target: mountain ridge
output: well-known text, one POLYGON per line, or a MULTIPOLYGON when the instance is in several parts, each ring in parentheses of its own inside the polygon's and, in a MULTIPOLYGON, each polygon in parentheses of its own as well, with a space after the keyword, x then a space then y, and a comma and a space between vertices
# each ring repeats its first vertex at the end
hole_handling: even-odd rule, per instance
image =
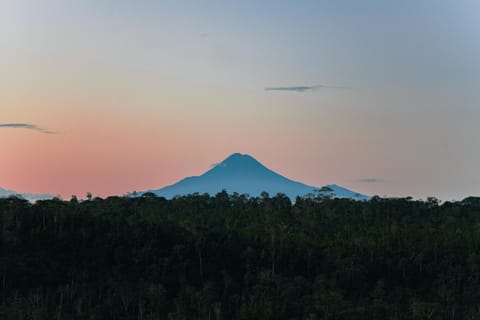
POLYGON ((54 196, 50 194, 41 194, 25 193, 21 193, 11 190, 5 189, 0 187, 0 198, 7 198, 11 196, 15 196, 20 197, 27 200, 31 202, 34 202, 40 200, 46 200, 54 198, 54 196))
POLYGON ((252 196, 259 196, 262 192, 266 192, 272 195, 282 193, 286 195, 293 201, 298 196, 305 196, 311 194, 316 194, 331 197, 335 197, 350 198, 360 200, 368 200, 370 197, 350 190, 340 186, 333 184, 321 187, 311 186, 288 178, 270 169, 248 154, 234 153, 199 176, 192 176, 184 178, 173 184, 161 188, 145 191, 168 198, 196 193, 206 193, 213 195, 225 189, 229 193, 235 192, 252 196))

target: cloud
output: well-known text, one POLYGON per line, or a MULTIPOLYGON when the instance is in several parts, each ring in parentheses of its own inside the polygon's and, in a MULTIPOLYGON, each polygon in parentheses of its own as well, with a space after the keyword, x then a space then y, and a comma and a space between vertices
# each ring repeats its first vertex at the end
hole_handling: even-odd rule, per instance
POLYGON ((226 163, 222 162, 218 162, 220 163, 214 163, 210 165, 210 168, 213 168, 221 166, 221 167, 225 167, 227 166, 226 163))
POLYGON ((42 133, 49 134, 55 134, 56 132, 51 131, 38 126, 33 124, 19 123, 0 123, 0 128, 20 128, 34 130, 42 133))
POLYGON ((325 89, 350 89, 349 87, 341 86, 334 86, 318 85, 314 85, 312 86, 295 86, 275 87, 267 87, 263 89, 266 91, 287 91, 302 92, 313 91, 315 90, 324 88, 325 89))
POLYGON ((361 183, 383 183, 386 181, 382 179, 372 178, 360 178, 362 179, 358 179, 354 180, 354 182, 361 183))

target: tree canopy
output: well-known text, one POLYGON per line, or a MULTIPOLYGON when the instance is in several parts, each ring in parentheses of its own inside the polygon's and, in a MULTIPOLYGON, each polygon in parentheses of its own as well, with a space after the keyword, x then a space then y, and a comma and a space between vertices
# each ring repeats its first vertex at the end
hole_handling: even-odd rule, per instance
POLYGON ((257 198, 223 192, 213 196, 196 194, 167 200, 150 194, 135 198, 123 197, 96 198, 85 201, 44 200, 33 204, 18 198, 0 199, 0 319, 274 319, 480 319, 480 199, 472 197, 459 202, 417 201, 410 199, 384 199, 375 197, 368 201, 314 197, 296 199, 294 205, 286 195, 263 195, 257 198))

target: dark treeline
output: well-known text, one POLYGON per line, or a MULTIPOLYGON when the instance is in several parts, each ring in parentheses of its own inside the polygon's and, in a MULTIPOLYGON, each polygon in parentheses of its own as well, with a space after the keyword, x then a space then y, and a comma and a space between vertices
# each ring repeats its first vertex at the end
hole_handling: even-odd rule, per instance
POLYGON ((116 197, 79 202, 73 197, 71 201, 51 200, 32 203, 16 198, 0 199, 0 319, 186 319, 435 319, 480 319, 480 198, 468 198, 460 202, 438 204, 437 200, 383 199, 376 197, 366 203, 346 199, 300 198, 293 204, 283 195, 254 198, 222 192, 215 196, 195 195, 168 200, 148 194, 138 198, 116 197))

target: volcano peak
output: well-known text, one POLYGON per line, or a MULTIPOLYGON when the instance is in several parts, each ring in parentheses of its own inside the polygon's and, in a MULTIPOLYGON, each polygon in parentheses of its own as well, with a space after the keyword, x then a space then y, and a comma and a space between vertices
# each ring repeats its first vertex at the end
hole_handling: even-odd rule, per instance
MULTIPOLYGON (((167 198, 171 198, 177 195, 183 195, 195 193, 208 193, 212 196, 223 189, 230 193, 236 192, 242 194, 248 194, 252 196, 258 196, 264 191, 274 195, 278 193, 284 193, 293 200, 298 196, 304 196, 310 194, 314 194, 318 191, 318 187, 310 186, 287 178, 266 167, 250 155, 236 152, 232 154, 203 174, 203 175, 186 178, 172 185, 159 189, 150 191, 156 194, 167 198)), ((332 186, 332 190, 327 195, 335 197, 354 197, 355 193, 349 190, 336 186, 332 186)), ((363 200, 369 197, 360 195, 363 200)))

